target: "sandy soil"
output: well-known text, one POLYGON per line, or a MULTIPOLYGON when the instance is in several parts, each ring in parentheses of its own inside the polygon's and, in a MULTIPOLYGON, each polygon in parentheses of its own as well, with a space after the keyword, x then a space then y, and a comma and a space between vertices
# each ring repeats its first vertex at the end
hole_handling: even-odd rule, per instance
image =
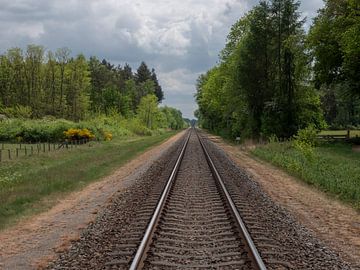
POLYGON ((232 146, 226 143, 218 137, 209 135, 209 138, 227 152, 232 159, 241 167, 247 171, 261 186, 266 193, 277 203, 286 209, 295 216, 300 223, 312 231, 315 236, 323 241, 328 246, 337 252, 344 260, 349 262, 355 269, 360 269, 360 214, 350 207, 332 198, 310 186, 290 176, 284 172, 265 162, 253 158, 246 150, 242 149, 238 146, 232 146))
POLYGON ((149 150, 120 168, 111 175, 103 179, 88 186, 80 191, 69 194, 54 207, 48 211, 24 221, 12 228, 5 230, 0 233, 0 269, 37 269, 46 266, 48 261, 54 258, 57 252, 63 251, 69 247, 72 241, 79 239, 81 231, 96 218, 96 215, 100 209, 110 202, 116 192, 121 192, 126 188, 132 185, 139 176, 146 171, 155 160, 173 143, 182 136, 184 132, 181 132, 160 145, 149 150))

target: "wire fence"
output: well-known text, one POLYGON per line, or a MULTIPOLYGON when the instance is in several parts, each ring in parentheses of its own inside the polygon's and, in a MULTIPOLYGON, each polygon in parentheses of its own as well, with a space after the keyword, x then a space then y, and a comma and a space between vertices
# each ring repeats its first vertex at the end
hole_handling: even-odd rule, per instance
POLYGON ((75 149, 79 147, 87 145, 88 146, 92 145, 89 143, 96 142, 96 140, 82 139, 80 140, 76 140, 66 141, 58 143, 43 142, 33 143, 12 143, 0 142, 0 162, 14 160, 23 157, 39 155, 46 153, 64 150, 68 150, 75 149))

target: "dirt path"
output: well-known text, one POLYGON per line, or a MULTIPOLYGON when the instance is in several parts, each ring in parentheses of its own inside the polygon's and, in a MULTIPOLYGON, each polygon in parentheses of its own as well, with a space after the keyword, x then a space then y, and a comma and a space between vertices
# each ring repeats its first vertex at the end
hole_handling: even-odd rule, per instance
POLYGON ((350 207, 329 197, 325 194, 311 187, 269 164, 251 157, 249 153, 236 146, 232 146, 225 143, 221 138, 209 135, 209 138, 228 153, 231 158, 241 167, 247 171, 261 186, 266 193, 277 203, 285 208, 297 218, 300 223, 312 231, 316 237, 320 239, 339 254, 344 260, 350 262, 355 269, 360 269, 360 214, 350 207))
POLYGON ((111 175, 95 183, 91 184, 79 192, 72 193, 58 203, 58 204, 48 211, 33 217, 12 228, 5 230, 0 233, 0 269, 35 269, 45 267, 47 262, 55 257, 57 252, 61 251, 68 248, 71 242, 78 239, 82 230, 95 219, 97 212, 105 205, 110 202, 114 194, 123 190, 133 184, 138 177, 149 168, 152 163, 157 160, 162 153, 173 143, 182 136, 184 132, 180 133, 172 137, 162 144, 149 150, 120 168, 111 175))

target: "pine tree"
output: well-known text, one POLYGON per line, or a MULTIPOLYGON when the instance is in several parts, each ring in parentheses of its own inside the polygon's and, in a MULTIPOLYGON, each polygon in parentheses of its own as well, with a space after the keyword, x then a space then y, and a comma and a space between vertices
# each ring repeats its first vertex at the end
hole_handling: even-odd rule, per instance
POLYGON ((153 80, 154 84, 155 96, 156 94, 159 104, 164 98, 164 94, 162 90, 162 88, 159 83, 157 77, 156 72, 155 74, 155 69, 152 69, 151 74, 151 79, 153 80))
POLYGON ((151 79, 151 72, 147 66, 145 62, 141 62, 140 66, 139 66, 135 75, 135 80, 137 84, 143 83, 151 79))

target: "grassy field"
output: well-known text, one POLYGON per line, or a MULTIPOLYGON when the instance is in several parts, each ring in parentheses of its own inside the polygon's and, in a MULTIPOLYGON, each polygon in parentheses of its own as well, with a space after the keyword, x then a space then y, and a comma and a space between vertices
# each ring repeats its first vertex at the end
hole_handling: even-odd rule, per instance
POLYGON ((336 197, 343 201, 351 204, 358 210, 360 210, 360 153, 352 152, 351 145, 345 144, 323 144, 315 148, 313 154, 309 156, 292 147, 290 142, 284 143, 271 143, 267 145, 258 147, 251 152, 256 156, 284 169, 309 184, 315 186, 321 190, 326 192, 331 195, 336 197))
POLYGON ((53 205, 58 198, 71 191, 77 190, 82 188, 91 182, 99 179, 109 174, 124 163, 138 155, 150 147, 158 144, 176 133, 177 132, 166 132, 165 134, 143 137, 124 138, 108 142, 104 142, 95 144, 91 147, 81 147, 67 151, 58 151, 46 153, 38 156, 26 157, 17 160, 4 162, 0 163, 0 230, 15 223, 19 218, 41 212, 53 205))
MULTIPOLYGON (((319 135, 347 135, 347 130, 324 130, 319 133, 319 135)), ((360 130, 351 130, 350 133, 350 137, 356 137, 356 136, 360 137, 360 130)))

